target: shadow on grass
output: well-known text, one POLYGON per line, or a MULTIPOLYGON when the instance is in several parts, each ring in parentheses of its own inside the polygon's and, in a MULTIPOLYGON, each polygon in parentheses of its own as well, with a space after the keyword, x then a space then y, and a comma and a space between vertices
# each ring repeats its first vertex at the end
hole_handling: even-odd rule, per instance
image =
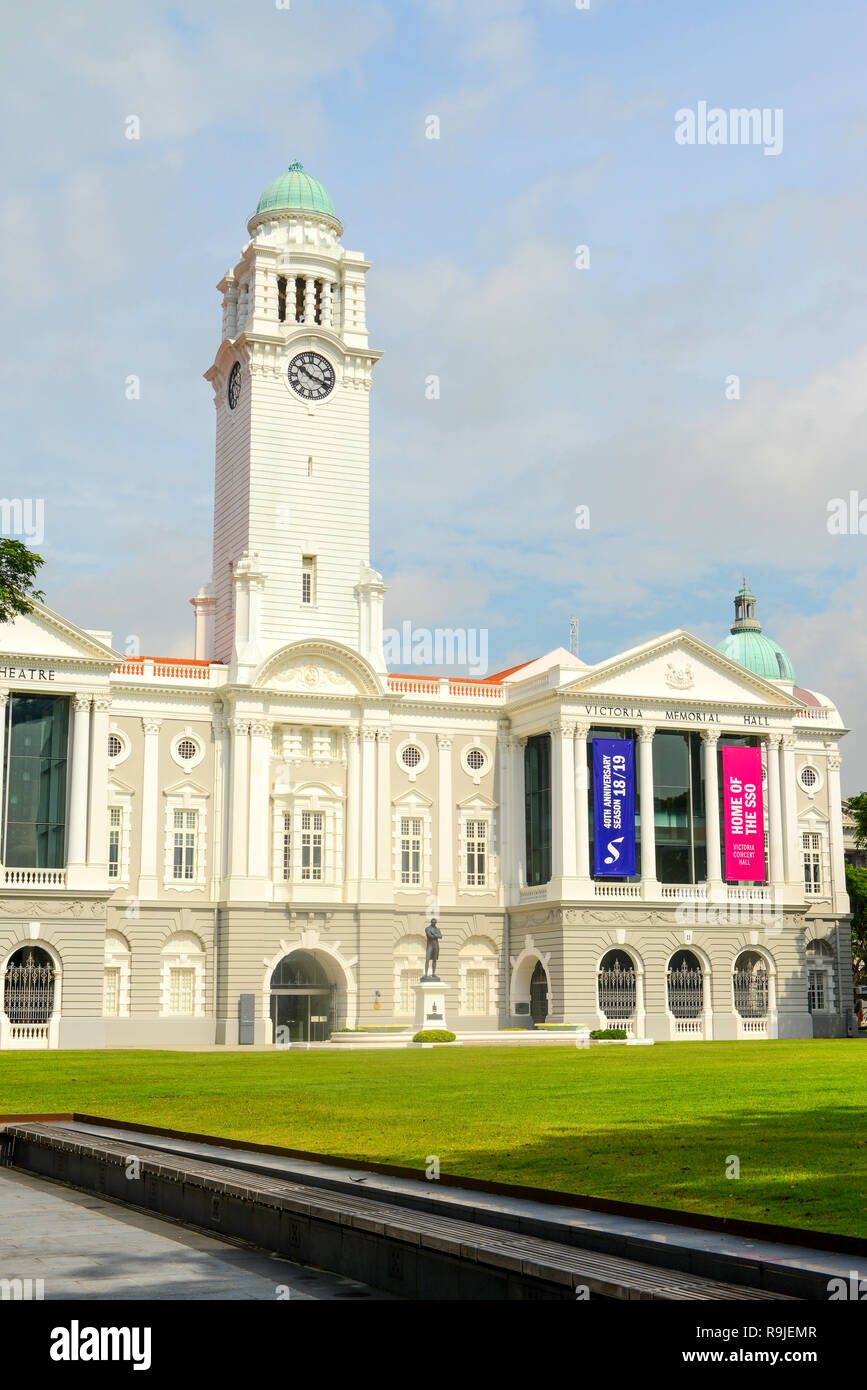
POLYGON ((688 1122, 644 1124, 636 1131, 598 1127, 577 1134, 555 1128, 540 1137, 499 1149, 449 1150, 440 1155, 442 1172, 728 1217, 867 1237, 867 1134, 852 1109, 831 1107, 772 1116, 754 1115, 688 1122))

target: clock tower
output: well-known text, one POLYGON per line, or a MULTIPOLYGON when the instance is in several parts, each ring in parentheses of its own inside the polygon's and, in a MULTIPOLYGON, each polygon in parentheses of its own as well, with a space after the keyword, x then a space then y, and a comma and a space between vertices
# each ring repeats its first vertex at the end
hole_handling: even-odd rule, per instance
POLYGON ((366 324, 365 277, 369 266, 361 254, 342 247, 343 226, 325 189, 296 162, 265 188, 247 228, 251 236, 235 265, 217 287, 222 293, 222 342, 206 377, 213 386, 217 419, 212 581, 196 598, 197 654, 233 664, 237 680, 246 678, 269 654, 294 641, 335 641, 361 652, 382 672, 382 581, 369 564, 369 393, 373 367, 382 354, 370 348, 366 324))

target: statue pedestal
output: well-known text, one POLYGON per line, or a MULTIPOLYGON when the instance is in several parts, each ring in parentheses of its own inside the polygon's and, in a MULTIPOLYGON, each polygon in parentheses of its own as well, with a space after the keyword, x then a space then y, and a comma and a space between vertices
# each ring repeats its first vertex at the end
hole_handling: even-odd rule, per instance
POLYGON ((451 987, 443 982, 428 979, 422 980, 412 986, 416 997, 415 1022, 415 1031, 426 1029, 447 1029, 446 1014, 446 993, 451 987))

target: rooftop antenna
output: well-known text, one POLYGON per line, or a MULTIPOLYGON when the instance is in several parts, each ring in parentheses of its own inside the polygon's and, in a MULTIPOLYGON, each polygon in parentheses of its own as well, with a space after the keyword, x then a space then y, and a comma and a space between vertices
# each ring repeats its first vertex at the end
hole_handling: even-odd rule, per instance
POLYGON ((569 649, 571 656, 578 657, 579 633, 579 619, 576 617, 570 617, 570 628, 569 649))

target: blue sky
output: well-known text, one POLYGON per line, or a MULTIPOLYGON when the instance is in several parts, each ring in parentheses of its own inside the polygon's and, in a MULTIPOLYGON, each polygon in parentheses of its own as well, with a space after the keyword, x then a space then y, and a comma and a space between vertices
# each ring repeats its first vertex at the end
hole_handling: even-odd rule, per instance
POLYGON ((2 98, 6 175, 0 199, 7 302, 4 495, 45 497, 47 601, 81 625, 140 636, 143 651, 188 652, 192 635, 188 598, 209 575, 214 420, 210 388, 201 380, 219 341, 218 279, 236 259, 261 188, 295 157, 326 185, 346 226, 344 244, 370 258, 368 302, 373 345, 384 350, 373 388, 373 561, 389 581, 389 622, 489 628, 492 670, 567 642, 570 613, 581 619, 582 656, 591 661, 679 625, 715 642, 725 635, 740 574, 748 574, 767 630, 789 650, 800 682, 833 695, 852 729, 843 765, 847 791, 867 786, 867 742, 858 730, 867 663, 863 633, 867 537, 828 535, 827 502, 860 487, 864 495, 865 267, 867 104, 862 75, 867 13, 862 3, 687 4, 687 0, 595 0, 582 12, 569 0, 405 0, 182 3, 162 9, 112 1, 72 9, 55 3, 7 17, 2 98), (698 105, 783 109, 783 150, 675 143, 675 111, 698 105), (127 375, 141 377, 141 400, 124 399, 127 375), (590 531, 573 526, 578 504, 590 506, 590 531), (128 115, 140 117, 141 140, 123 138, 128 115), (425 399, 428 375, 441 377, 441 400, 425 399), (440 139, 424 139, 427 116, 440 118, 440 139), (740 376, 740 399, 725 399, 728 375, 740 376), (590 247, 590 267, 575 268, 575 246, 590 247))

